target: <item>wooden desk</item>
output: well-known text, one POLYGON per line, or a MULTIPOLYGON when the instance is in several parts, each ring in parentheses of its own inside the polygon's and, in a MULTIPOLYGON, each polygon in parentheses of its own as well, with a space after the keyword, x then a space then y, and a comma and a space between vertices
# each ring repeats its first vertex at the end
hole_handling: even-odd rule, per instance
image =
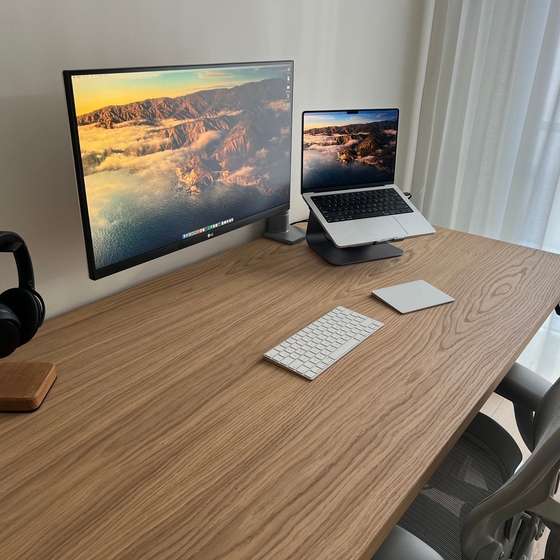
POLYGON ((42 407, 32 414, 0 414, 0 556, 4 559, 148 558, 215 559, 369 559, 425 482, 560 299, 560 256, 446 230, 438 230, 436 235, 403 241, 404 255, 394 259, 338 268, 324 262, 305 245, 287 246, 263 239, 48 322, 35 339, 8 359, 55 362, 59 377, 42 407), (385 322, 384 327, 312 383, 263 361, 262 353, 339 304, 385 322), (370 296, 371 289, 423 278, 456 298, 454 303, 402 316, 370 296))

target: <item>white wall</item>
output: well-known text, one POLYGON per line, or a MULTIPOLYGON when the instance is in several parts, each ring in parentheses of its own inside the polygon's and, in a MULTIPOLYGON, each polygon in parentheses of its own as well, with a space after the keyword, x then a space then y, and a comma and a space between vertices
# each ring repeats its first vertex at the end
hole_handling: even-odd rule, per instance
MULTIPOLYGON (((406 189, 409 185, 433 4, 433 0, 221 0, 192 1, 180 0, 91 0, 20 0, 0 5, 0 229, 18 232, 29 245, 34 264, 37 288, 46 301, 50 318, 247 242, 263 233, 263 222, 205 242, 95 282, 88 279, 61 70, 291 59, 295 62, 294 83, 294 129, 291 220, 308 215, 299 193, 301 111, 317 109, 395 107, 402 109, 396 182, 406 189)), ((12 255, 0 254, 0 292, 17 284, 12 255)))

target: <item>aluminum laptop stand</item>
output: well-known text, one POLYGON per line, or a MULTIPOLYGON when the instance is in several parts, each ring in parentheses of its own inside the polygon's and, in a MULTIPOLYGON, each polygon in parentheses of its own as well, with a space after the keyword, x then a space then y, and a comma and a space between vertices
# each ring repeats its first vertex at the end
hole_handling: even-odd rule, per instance
POLYGON ((306 238, 309 247, 331 264, 340 266, 383 259, 402 255, 404 251, 388 243, 384 243, 343 248, 338 248, 327 238, 323 229, 313 213, 310 212, 306 238))

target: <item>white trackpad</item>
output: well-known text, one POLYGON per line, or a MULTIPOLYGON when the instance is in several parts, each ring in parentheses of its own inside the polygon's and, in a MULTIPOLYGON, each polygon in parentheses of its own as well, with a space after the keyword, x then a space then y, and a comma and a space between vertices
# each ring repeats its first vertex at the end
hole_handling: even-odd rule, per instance
POLYGON ((418 310, 440 305, 454 301, 455 299, 422 280, 417 281, 411 282, 371 291, 373 296, 383 301, 398 311, 403 314, 418 310))

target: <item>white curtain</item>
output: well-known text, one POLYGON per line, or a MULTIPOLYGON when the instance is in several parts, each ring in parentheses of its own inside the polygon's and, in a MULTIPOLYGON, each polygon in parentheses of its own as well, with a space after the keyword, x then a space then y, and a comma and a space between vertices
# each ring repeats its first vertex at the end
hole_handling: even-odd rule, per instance
MULTIPOLYGON (((412 185, 413 201, 433 224, 560 253, 560 0, 435 0, 434 17, 420 120, 418 142, 412 185)), ((553 315, 547 321, 518 361, 551 380, 560 377, 560 317, 553 315)))

